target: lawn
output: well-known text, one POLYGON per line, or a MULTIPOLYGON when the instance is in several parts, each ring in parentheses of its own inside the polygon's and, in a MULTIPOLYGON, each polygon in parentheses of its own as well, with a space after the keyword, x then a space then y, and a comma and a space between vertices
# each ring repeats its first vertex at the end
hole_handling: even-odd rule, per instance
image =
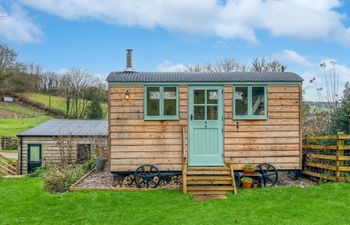
POLYGON ((15 136, 20 133, 24 131, 34 127, 39 124, 44 122, 50 119, 50 117, 49 116, 41 115, 43 116, 39 116, 27 118, 0 118, 0 137, 3 136, 15 136))
POLYGON ((180 190, 127 191, 88 191, 58 194, 49 194, 44 191, 40 180, 31 178, 22 178, 20 179, 0 179, 0 224, 141 224, 280 224, 315 224, 319 225, 326 224, 350 224, 348 214, 350 210, 350 184, 335 183, 305 188, 291 187, 281 187, 242 191, 236 196, 230 195, 228 200, 221 200, 201 202, 193 201, 190 196, 183 195, 180 190))
MULTIPOLYGON (((49 96, 44 94, 38 93, 25 93, 24 96, 32 101, 41 103, 48 107, 49 105, 49 96)), ((51 96, 51 107, 59 110, 63 112, 66 112, 66 100, 64 97, 58 96, 51 96)), ((101 104, 105 117, 107 116, 107 106, 106 102, 101 104)), ((72 113, 71 111, 70 114, 72 113)))

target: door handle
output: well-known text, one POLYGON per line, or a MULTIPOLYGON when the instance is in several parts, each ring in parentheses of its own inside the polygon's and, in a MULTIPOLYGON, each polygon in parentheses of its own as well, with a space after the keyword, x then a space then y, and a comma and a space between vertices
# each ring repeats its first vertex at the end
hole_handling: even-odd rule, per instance
POLYGON ((191 113, 190 118, 192 121, 193 119, 193 115, 191 113))

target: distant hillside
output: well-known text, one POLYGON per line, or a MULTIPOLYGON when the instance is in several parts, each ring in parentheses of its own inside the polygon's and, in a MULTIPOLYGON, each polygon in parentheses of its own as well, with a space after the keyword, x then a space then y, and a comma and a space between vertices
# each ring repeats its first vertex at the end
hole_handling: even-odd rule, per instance
MULTIPOLYGON (((34 102, 37 102, 42 104, 48 108, 50 105, 50 100, 49 96, 44 94, 38 93, 24 93, 23 96, 30 100, 34 102)), ((61 111, 64 115, 66 112, 66 100, 64 97, 58 96, 51 96, 51 108, 54 109, 61 111)), ((101 106, 102 106, 104 118, 107 118, 108 107, 106 103, 102 103, 101 106)), ((68 113, 70 114, 68 115, 73 115, 73 109, 71 108, 68 113)), ((80 103, 82 102, 81 100, 80 103)))
POLYGON ((17 103, 8 103, 0 102, 0 137, 5 136, 10 136, 14 137, 18 134, 50 119, 51 117, 47 115, 43 112, 34 108, 30 107, 17 103))

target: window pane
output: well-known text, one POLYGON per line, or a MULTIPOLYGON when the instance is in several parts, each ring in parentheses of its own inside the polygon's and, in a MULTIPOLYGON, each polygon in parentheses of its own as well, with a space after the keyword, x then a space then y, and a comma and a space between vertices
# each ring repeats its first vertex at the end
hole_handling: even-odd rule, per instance
POLYGON ((194 104, 205 104, 205 90, 194 90, 194 104))
POLYGON ((207 106, 207 120, 216 120, 218 119, 217 106, 207 106))
POLYGON ((235 115, 248 115, 248 87, 235 87, 234 99, 235 101, 235 115))
POLYGON ((38 146, 30 146, 30 161, 33 162, 39 162, 40 160, 40 147, 38 146))
POLYGON ((176 102, 177 98, 176 93, 176 87, 164 87, 164 112, 163 112, 165 116, 176 116, 176 102))
POLYGON ((265 94, 265 87, 252 87, 252 114, 255 115, 265 115, 265 94))
POLYGON ((159 87, 148 87, 147 90, 147 115, 150 116, 159 116, 160 114, 160 96, 159 87))
POLYGON ((194 106, 194 120, 205 120, 205 106, 194 106))
POLYGON ((207 90, 207 104, 217 104, 218 98, 218 91, 216 90, 207 90))

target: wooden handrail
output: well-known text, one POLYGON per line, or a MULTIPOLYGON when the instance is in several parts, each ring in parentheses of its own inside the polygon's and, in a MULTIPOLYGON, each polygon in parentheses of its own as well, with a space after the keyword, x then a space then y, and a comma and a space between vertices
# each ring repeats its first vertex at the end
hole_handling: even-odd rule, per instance
POLYGON ((234 168, 233 164, 230 164, 230 168, 232 180, 232 185, 234 194, 236 195, 237 193, 236 181, 235 180, 234 168))
POLYGON ((186 142, 186 126, 182 126, 182 177, 183 183, 182 181, 183 189, 183 193, 187 194, 187 159, 186 142))

